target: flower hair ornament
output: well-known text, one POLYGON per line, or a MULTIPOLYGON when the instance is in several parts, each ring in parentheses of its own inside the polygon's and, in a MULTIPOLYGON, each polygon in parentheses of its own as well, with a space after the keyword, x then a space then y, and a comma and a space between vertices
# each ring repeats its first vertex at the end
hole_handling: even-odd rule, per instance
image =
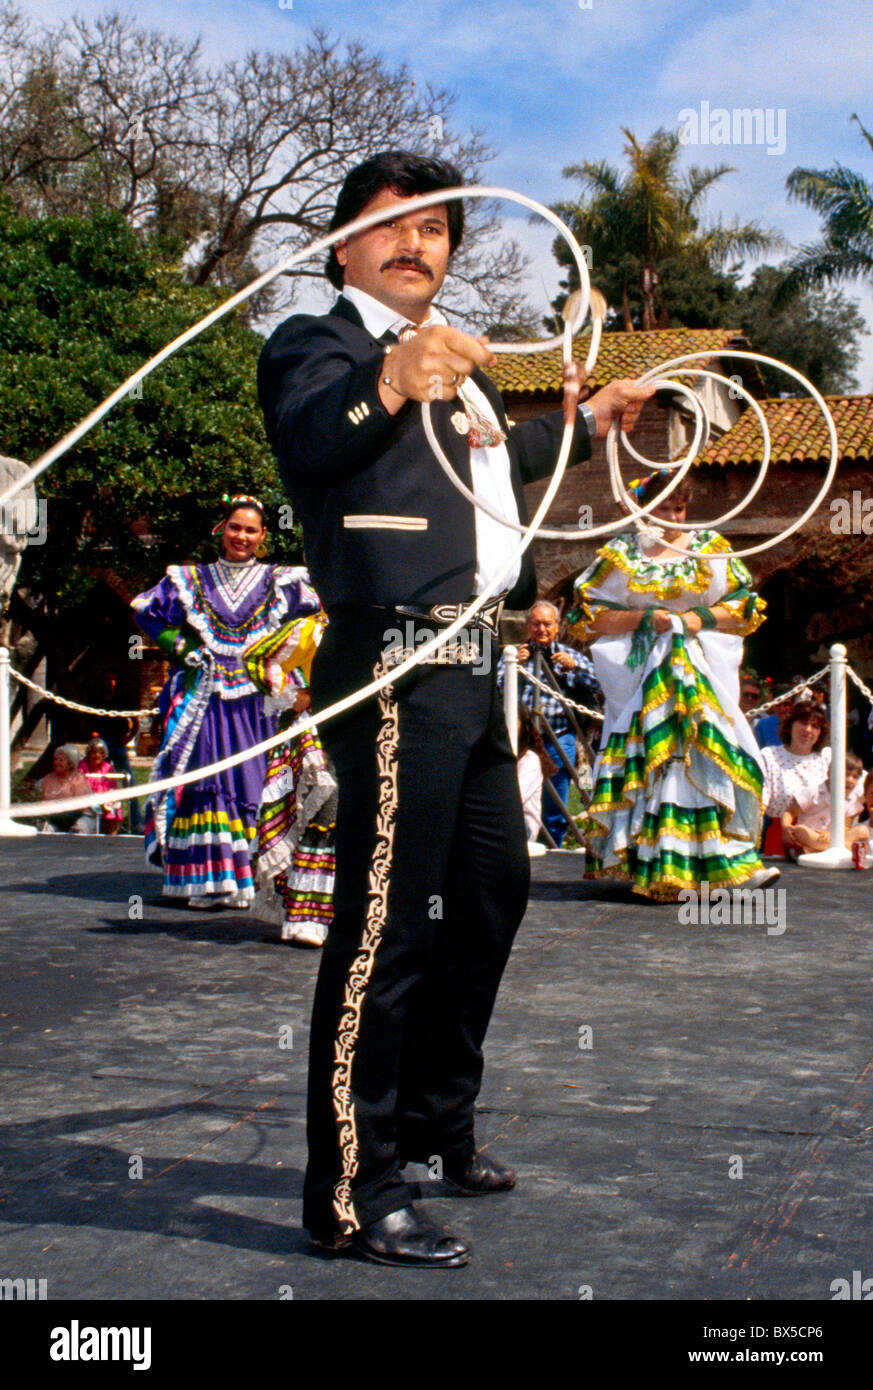
POLYGON ((232 512, 238 508, 245 507, 257 510, 266 526, 266 510, 262 502, 257 497, 243 494, 232 495, 223 493, 221 500, 225 513, 221 520, 213 527, 211 533, 214 537, 222 532, 227 521, 232 512))
MULTIPOLYGON (((671 470, 656 470, 640 478, 630 480, 626 488, 637 504, 642 505, 646 494, 652 483, 661 480, 665 481, 672 476, 671 470)), ((641 537, 645 537, 654 541, 663 541, 665 530, 648 517, 633 517, 634 524, 641 537)))

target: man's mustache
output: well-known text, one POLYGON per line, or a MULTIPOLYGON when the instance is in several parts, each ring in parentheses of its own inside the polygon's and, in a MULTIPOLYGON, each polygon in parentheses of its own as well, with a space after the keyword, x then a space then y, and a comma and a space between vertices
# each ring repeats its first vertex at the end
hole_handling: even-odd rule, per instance
POLYGON ((411 256, 393 258, 382 264, 380 271, 395 267, 402 268, 414 268, 425 274, 428 278, 433 279, 433 274, 430 268, 426 263, 419 259, 411 256))

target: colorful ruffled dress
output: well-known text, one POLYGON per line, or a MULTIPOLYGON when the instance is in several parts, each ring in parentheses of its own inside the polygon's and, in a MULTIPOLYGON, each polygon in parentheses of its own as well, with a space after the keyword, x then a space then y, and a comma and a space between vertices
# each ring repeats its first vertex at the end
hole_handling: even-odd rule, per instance
MULTIPOLYGON (((303 569, 261 563, 256 560, 233 562, 220 558, 212 564, 172 565, 158 585, 137 597, 132 605, 137 622, 178 665, 161 694, 160 707, 164 722, 163 743, 152 770, 151 781, 175 776, 253 746, 276 733, 277 716, 265 710, 264 698, 244 668, 243 654, 259 637, 275 632, 290 619, 319 611, 320 605, 303 569)), ((163 867, 165 895, 190 898, 232 893, 241 905, 254 899, 256 888, 253 862, 266 768, 264 753, 210 777, 151 797, 146 806, 145 845, 148 860, 163 867)))
POLYGON ((761 824, 763 772, 760 751, 739 705, 739 677, 744 637, 761 625, 765 603, 751 591, 751 576, 743 563, 722 553, 731 547, 717 532, 703 530, 690 534, 687 550, 680 556, 652 560, 637 532, 620 534, 604 546, 575 585, 576 606, 567 614, 572 633, 583 641, 591 641, 590 625, 601 611, 665 609, 679 615, 696 607, 725 606, 743 623, 737 636, 706 628, 692 638, 678 615, 666 633, 656 634, 647 620, 631 633, 593 639, 590 652, 606 701, 600 748, 593 772, 594 789, 583 827, 586 843, 586 877, 606 876, 632 881, 634 892, 653 899, 674 900, 681 889, 698 889, 701 883, 730 888, 749 880, 762 866, 758 851, 761 824))
MULTIPOLYGON (((269 751, 258 823, 257 864, 262 881, 272 880, 281 908, 280 940, 313 944, 324 940, 333 917, 335 858, 336 785, 316 730, 310 729, 269 751)), ((310 666, 328 618, 323 612, 287 623, 277 631, 256 640, 243 656, 249 678, 265 695, 265 708, 278 714, 281 726, 290 727, 298 717, 292 708, 299 689, 308 689, 310 666)))

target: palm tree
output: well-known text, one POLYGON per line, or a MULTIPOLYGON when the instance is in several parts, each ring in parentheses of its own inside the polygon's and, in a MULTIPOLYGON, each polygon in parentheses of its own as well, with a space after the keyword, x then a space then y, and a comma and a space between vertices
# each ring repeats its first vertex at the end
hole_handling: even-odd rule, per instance
MULTIPOLYGON (((802 246, 791 260, 779 294, 779 302, 783 303, 801 290, 812 289, 847 278, 862 277, 873 281, 873 185, 838 163, 834 168, 823 171, 799 167, 793 170, 786 180, 789 196, 819 212, 824 219, 823 235, 820 241, 802 246)), ((853 114, 851 119, 856 121, 867 144, 873 151, 873 135, 865 129, 857 115, 853 114)))
MULTIPOLYGON (((580 181, 584 198, 577 203, 560 203, 553 209, 568 223, 579 241, 590 247, 594 277, 612 303, 620 302, 624 328, 633 329, 631 298, 642 301, 641 328, 657 327, 656 292, 665 272, 679 269, 718 273, 732 258, 763 252, 779 244, 780 238, 754 224, 726 225, 720 220, 704 228, 700 222, 701 208, 708 190, 733 168, 727 165, 679 171, 678 165, 683 143, 678 133, 659 129, 642 145, 631 131, 622 127, 630 167, 625 175, 604 162, 586 162, 563 169, 563 176, 580 181)), ((570 266, 567 289, 575 288, 573 270, 566 248, 556 242, 554 252, 560 264, 570 266)), ((668 294, 660 291, 661 317, 669 319, 668 294)))

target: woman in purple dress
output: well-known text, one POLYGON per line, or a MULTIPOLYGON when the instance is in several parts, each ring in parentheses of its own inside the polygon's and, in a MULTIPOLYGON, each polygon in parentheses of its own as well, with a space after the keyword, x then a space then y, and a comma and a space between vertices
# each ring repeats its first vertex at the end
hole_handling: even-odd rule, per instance
MULTIPOLYGON (((162 745, 152 770, 152 780, 160 780, 216 761, 263 741, 277 730, 276 716, 265 714, 263 695, 249 679, 241 655, 254 641, 298 616, 319 611, 319 603, 303 569, 261 563, 256 557, 266 538, 264 507, 255 497, 226 497, 227 514, 212 534, 221 534, 221 552, 215 563, 172 565, 158 585, 135 598, 132 605, 137 622, 177 666, 161 694, 160 707, 164 725, 162 745)), ((262 754, 204 779, 154 796, 146 805, 146 855, 164 870, 164 895, 186 899, 190 907, 248 907, 257 890, 252 860, 257 847, 257 819, 265 777, 266 757, 262 754)))

